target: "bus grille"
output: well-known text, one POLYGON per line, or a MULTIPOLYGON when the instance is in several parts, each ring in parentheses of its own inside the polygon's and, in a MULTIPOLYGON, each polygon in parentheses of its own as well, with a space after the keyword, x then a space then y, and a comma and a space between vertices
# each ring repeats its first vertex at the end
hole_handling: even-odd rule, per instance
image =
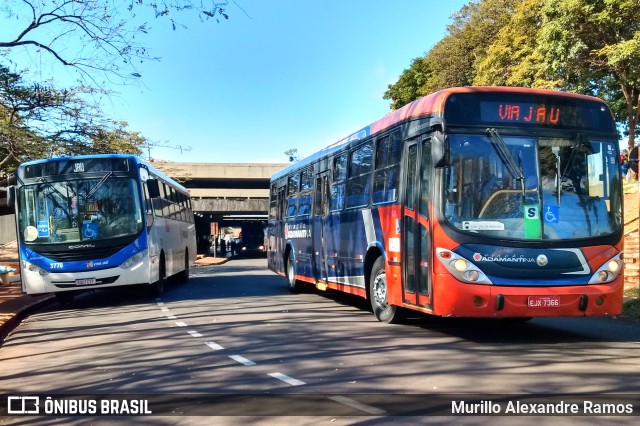
POLYGON ((123 247, 99 247, 97 248, 86 248, 70 251, 68 250, 63 252, 48 250, 37 250, 38 254, 39 254, 55 261, 62 262, 92 260, 94 260, 107 258, 119 251, 123 247))

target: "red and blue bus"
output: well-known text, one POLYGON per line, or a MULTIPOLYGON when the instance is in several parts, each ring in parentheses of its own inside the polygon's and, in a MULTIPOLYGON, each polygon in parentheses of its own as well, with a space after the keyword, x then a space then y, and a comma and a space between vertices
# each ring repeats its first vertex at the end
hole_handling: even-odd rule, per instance
POLYGON ((376 317, 383 322, 398 322, 410 309, 437 316, 527 318, 545 316, 603 316, 620 314, 623 300, 622 187, 616 127, 610 108, 601 99, 556 91, 500 87, 466 87, 445 89, 412 102, 355 133, 276 173, 271 179, 267 248, 269 269, 285 277, 292 292, 307 284, 323 289, 334 289, 369 299, 376 317))
POLYGON ((17 168, 17 186, 10 188, 10 196, 15 204, 17 229, 23 291, 28 294, 54 293, 62 303, 67 303, 80 291, 110 287, 140 284, 153 285, 155 293, 162 293, 167 278, 174 276, 185 282, 189 277, 189 270, 196 257, 195 225, 188 191, 180 184, 137 157, 129 155, 105 154, 54 158, 25 162, 17 168))

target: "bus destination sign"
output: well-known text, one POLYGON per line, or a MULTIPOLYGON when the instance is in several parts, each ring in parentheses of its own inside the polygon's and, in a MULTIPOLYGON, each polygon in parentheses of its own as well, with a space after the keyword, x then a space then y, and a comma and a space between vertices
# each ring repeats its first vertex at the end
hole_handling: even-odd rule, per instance
POLYGON ((557 125, 560 119, 561 109, 560 107, 549 107, 542 105, 519 104, 503 103, 497 103, 497 117, 502 121, 531 123, 557 125))
POLYGON ((615 133, 615 126, 613 118, 609 110, 604 103, 591 100, 557 96, 542 96, 519 94, 494 94, 475 93, 471 94, 456 94, 447 100, 444 113, 447 124, 458 126, 540 126, 548 128, 577 129, 611 133, 615 133))

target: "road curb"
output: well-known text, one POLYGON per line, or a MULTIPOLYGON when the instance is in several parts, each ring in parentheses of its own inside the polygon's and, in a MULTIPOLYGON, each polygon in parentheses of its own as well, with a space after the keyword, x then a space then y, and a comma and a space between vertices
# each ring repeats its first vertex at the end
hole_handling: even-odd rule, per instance
POLYGON ((0 347, 3 344, 5 339, 11 332, 18 325, 32 312, 55 301, 55 296, 50 294, 38 296, 23 295, 9 302, 5 302, 2 311, 4 312, 0 312, 0 347))

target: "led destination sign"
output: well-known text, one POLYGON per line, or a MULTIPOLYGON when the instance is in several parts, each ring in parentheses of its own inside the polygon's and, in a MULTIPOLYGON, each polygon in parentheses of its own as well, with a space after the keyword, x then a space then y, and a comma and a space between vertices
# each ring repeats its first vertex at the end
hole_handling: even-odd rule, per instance
POLYGON ((482 121, 495 121, 497 119, 507 122, 516 122, 541 124, 558 125, 560 121, 561 107, 548 107, 543 105, 521 104, 486 102, 482 102, 481 107, 482 121), (495 115, 497 111, 497 118, 495 115))
POLYGON ((448 125, 465 126, 471 125, 488 127, 495 126, 540 126, 550 128, 572 129, 612 133, 615 129, 614 121, 610 111, 604 103, 585 99, 557 96, 507 93, 502 94, 488 93, 463 93, 454 95, 447 99, 444 111, 445 118, 448 125))

